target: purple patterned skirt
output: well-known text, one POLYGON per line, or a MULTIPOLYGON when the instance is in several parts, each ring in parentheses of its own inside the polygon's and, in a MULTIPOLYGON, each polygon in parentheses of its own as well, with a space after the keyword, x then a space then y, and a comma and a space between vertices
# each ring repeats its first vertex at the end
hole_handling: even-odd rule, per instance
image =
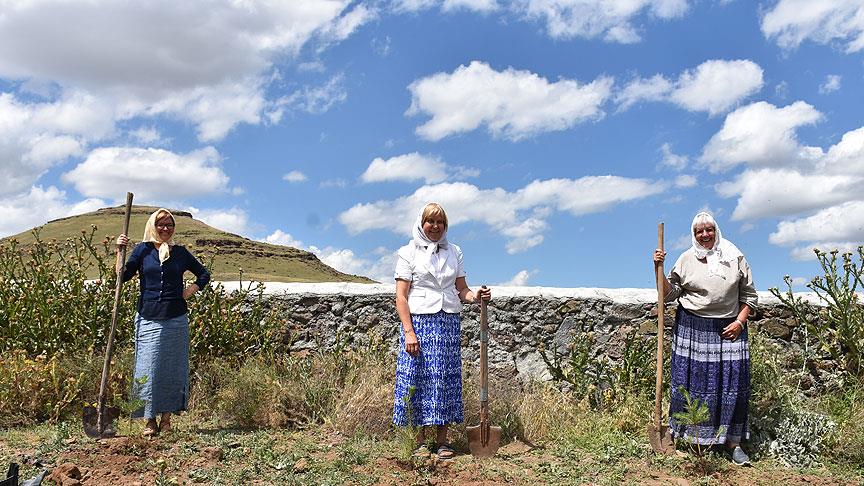
POLYGON ((675 320, 671 367, 671 400, 669 414, 670 429, 675 437, 702 444, 721 444, 727 441, 736 443, 749 438, 748 417, 748 404, 750 393, 750 363, 747 328, 736 340, 722 339, 720 333, 734 318, 706 318, 700 317, 685 309, 679 303, 675 320), (683 425, 672 416, 676 413, 684 411, 686 401, 679 387, 686 389, 692 399, 697 399, 708 406, 709 416, 707 421, 697 425, 683 425))
POLYGON ((415 358, 405 351, 404 332, 401 333, 397 362, 393 422, 400 427, 410 423, 415 426, 424 425, 440 425, 463 422, 461 339, 461 322, 459 313, 452 314, 440 311, 434 314, 411 314, 412 324, 420 346, 420 354, 415 358))

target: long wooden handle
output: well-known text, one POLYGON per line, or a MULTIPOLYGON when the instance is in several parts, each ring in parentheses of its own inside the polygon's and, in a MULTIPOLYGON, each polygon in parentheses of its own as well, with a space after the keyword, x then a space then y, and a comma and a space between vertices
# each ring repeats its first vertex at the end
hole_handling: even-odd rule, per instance
MULTIPOLYGON (((97 430, 101 434, 104 430, 103 418, 107 394, 108 382, 110 371, 110 365, 113 353, 114 336, 118 319, 119 310, 119 306, 123 284, 122 277, 125 267, 127 245, 121 247, 119 256, 121 264, 117 266, 117 270, 114 301, 112 313, 112 318, 106 348, 98 400, 97 430)), ((123 230, 123 235, 128 235, 133 197, 133 193, 127 191, 123 230)))
MULTIPOLYGON (((654 423, 656 429, 659 430, 661 418, 661 399, 663 376, 663 356, 664 336, 665 298, 663 285, 664 279, 664 265, 661 263, 655 263, 655 267, 657 291, 658 322, 657 343, 657 355, 654 423)), ((662 222, 658 224, 658 248, 662 251, 664 248, 664 225, 662 222)))
POLYGON ((488 342, 489 338, 488 327, 488 322, 487 301, 481 298, 480 307, 480 400, 481 410, 480 415, 481 443, 484 447, 488 443, 489 437, 488 400, 488 342))

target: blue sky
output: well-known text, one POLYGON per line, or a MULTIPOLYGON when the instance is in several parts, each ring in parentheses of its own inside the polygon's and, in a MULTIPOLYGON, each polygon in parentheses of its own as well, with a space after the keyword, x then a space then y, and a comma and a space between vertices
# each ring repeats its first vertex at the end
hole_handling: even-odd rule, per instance
POLYGON ((652 287, 651 258, 658 222, 665 221, 667 246, 673 258, 689 244, 689 222, 697 210, 712 210, 722 230, 749 257, 758 289, 779 285, 787 273, 803 283, 819 271, 810 247, 851 249, 864 242, 864 10, 863 0, 696 1, 678 0, 463 0, 224 2, 0 0, 0 210, 0 237, 58 218, 121 203, 128 190, 142 203, 185 209, 211 225, 258 240, 304 248, 341 270, 391 282, 395 250, 407 241, 417 210, 430 200, 441 202, 450 217, 449 239, 464 248, 470 283, 587 287, 652 287))

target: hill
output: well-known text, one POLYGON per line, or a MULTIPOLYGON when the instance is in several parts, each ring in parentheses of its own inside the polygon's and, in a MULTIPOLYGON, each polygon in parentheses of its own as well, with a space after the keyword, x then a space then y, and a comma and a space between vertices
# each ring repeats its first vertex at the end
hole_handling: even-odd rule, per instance
MULTIPOLYGON (((217 229, 193 218, 189 211, 171 210, 177 221, 175 241, 185 246, 206 265, 213 259, 212 270, 214 280, 228 281, 240 279, 242 270, 242 279, 281 282, 349 282, 374 283, 370 278, 342 273, 323 263, 313 253, 296 248, 259 242, 217 229)), ((38 236, 45 241, 56 240, 61 241, 80 234, 82 230, 89 231, 94 224, 97 229, 96 235, 113 240, 122 231, 124 206, 119 206, 51 221, 40 227, 38 236)), ((144 226, 150 214, 158 208, 146 206, 133 206, 130 222, 129 237, 133 244, 140 241, 144 226)), ((16 238, 24 247, 35 241, 32 229, 7 238, 16 238)))

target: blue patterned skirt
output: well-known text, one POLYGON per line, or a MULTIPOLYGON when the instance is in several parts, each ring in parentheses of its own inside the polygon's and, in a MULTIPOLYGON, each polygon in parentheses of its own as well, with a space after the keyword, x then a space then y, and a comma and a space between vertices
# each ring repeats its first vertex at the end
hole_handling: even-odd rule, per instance
POLYGON ((748 404, 750 393, 750 363, 747 328, 735 341, 721 338, 721 331, 735 319, 729 318, 702 318, 688 311, 679 305, 676 316, 671 364, 671 399, 669 415, 669 424, 673 435, 701 444, 721 444, 727 441, 736 443, 749 438, 748 417, 748 404), (692 399, 697 399, 708 406, 709 416, 707 421, 694 426, 681 424, 672 415, 685 410, 685 399, 678 387, 686 389, 692 399))
POLYGON ((153 418, 163 412, 175 412, 187 409, 189 386, 189 350, 190 338, 188 320, 188 314, 164 320, 147 320, 136 313, 135 320, 136 327, 135 342, 135 367, 132 388, 132 397, 143 402, 141 408, 132 413, 132 417, 153 418))
POLYGON ((405 352, 404 332, 401 332, 400 345, 397 362, 393 422, 399 426, 407 425, 410 421, 412 425, 440 425, 463 422, 461 339, 461 320, 459 314, 451 314, 440 311, 434 314, 411 314, 412 322, 420 347, 420 352, 416 358, 405 352))

